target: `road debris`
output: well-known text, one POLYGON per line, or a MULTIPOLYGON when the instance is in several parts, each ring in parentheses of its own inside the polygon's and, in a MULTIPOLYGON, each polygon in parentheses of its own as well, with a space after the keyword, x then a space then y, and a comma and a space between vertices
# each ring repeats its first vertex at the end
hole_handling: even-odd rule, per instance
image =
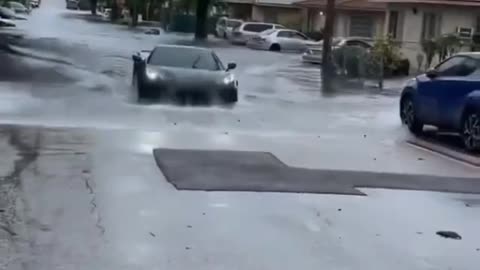
POLYGON ((453 231, 438 231, 436 234, 445 238, 448 238, 457 240, 461 240, 462 238, 459 234, 453 231))
POLYGON ((156 235, 152 232, 148 233, 153 237, 156 237, 156 235))

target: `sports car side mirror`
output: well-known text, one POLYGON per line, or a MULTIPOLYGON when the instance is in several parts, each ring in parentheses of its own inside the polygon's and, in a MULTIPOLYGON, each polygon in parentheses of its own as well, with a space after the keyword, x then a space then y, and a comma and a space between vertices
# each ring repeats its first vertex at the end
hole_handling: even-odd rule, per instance
POLYGON ((132 57, 133 61, 136 62, 141 62, 142 60, 141 56, 137 54, 133 54, 132 57))
POLYGON ((426 72, 426 76, 431 79, 433 79, 437 77, 438 76, 438 72, 434 69, 431 69, 426 72))
POLYGON ((226 72, 227 71, 232 70, 236 68, 237 64, 236 66, 236 63, 228 63, 227 68, 226 72))

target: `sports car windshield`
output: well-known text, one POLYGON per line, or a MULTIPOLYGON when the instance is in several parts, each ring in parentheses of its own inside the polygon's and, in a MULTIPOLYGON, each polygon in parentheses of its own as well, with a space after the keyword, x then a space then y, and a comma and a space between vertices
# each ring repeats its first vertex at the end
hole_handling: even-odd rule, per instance
POLYGON ((157 47, 152 53, 148 60, 148 64, 153 65, 165 66, 170 67, 189 68, 207 70, 219 70, 221 69, 219 64, 215 58, 212 52, 207 50, 184 47, 157 47))

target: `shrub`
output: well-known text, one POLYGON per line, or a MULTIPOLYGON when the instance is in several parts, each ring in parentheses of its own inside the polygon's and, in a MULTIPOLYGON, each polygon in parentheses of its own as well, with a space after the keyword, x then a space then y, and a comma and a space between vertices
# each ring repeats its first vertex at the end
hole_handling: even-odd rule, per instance
MULTIPOLYGON (((398 71, 407 68, 409 69, 410 65, 409 61, 405 59, 402 59, 402 56, 399 50, 399 46, 395 42, 389 35, 385 38, 376 40, 367 61, 367 76, 372 77, 398 75, 398 71)), ((408 73, 408 71, 404 71, 401 73, 408 73)))
POLYGON ((439 57, 439 61, 442 61, 448 57, 454 54, 461 48, 462 44, 461 40, 460 39, 457 35, 453 34, 449 34, 442 36, 438 37, 435 41, 437 45, 436 46, 437 52, 439 57))
POLYGON ((333 55, 335 65, 337 69, 337 73, 353 78, 364 77, 365 75, 365 65, 367 56, 367 52, 364 48, 357 46, 345 46, 338 49, 334 50, 333 55))

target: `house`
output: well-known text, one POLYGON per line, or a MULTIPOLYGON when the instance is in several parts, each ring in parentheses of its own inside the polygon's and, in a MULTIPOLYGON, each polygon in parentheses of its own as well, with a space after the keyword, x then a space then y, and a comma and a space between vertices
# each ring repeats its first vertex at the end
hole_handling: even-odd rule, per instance
MULTIPOLYGON (((224 0, 228 5, 228 12, 229 16, 246 20, 269 22, 279 23, 287 27, 307 31, 319 31, 323 28, 325 17, 326 0, 224 0)), ((377 2, 370 2, 367 0, 336 0, 336 11, 335 36, 358 36, 373 37, 383 34, 384 31, 386 3, 377 2)))
MULTIPOLYGON (((339 36, 343 37, 348 36, 359 36, 372 38, 383 35, 385 22, 386 8, 386 3, 377 2, 370 2, 367 0, 336 0, 335 8, 336 12, 334 31, 334 36, 339 36)), ((295 5, 306 8, 307 10, 307 29, 315 31, 323 28, 325 18, 326 0, 304 0, 295 3, 295 5)))
POLYGON ((299 0, 225 0, 228 7, 227 12, 231 18, 239 18, 244 20, 265 22, 278 23, 290 28, 301 30, 305 30, 305 26, 306 20, 305 21, 306 10, 301 7, 293 5, 294 2, 299 0))
POLYGON ((417 59, 417 55, 422 53, 421 44, 423 40, 437 37, 444 34, 458 33, 462 37, 469 40, 474 32, 480 32, 480 0, 368 0, 371 2, 386 4, 387 11, 385 21, 385 34, 389 34, 401 43, 402 52, 410 61, 413 67, 418 66, 417 59))

